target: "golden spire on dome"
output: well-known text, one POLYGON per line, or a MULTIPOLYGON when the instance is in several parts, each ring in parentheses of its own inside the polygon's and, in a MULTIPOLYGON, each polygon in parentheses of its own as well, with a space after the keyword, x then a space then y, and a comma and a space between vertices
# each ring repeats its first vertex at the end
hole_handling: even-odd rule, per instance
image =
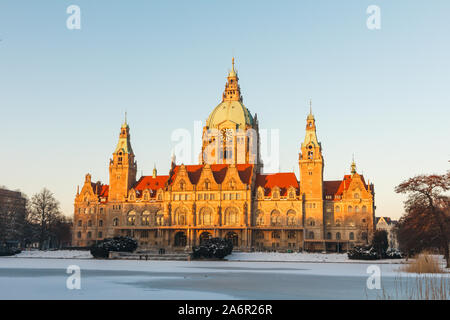
POLYGON ((241 101, 242 103, 242 99, 238 82, 239 79, 235 70, 235 59, 236 58, 232 57, 232 68, 228 75, 227 80, 227 82, 225 86, 225 90, 223 94, 223 101, 241 101))

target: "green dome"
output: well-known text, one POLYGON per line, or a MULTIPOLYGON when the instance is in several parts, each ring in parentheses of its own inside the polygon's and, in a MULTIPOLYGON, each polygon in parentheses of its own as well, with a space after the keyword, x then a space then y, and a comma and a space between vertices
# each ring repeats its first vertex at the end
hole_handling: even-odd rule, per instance
POLYGON ((243 129, 247 126, 253 126, 253 118, 251 114, 247 108, 239 101, 224 101, 217 106, 212 112, 208 118, 206 124, 208 128, 216 128, 223 122, 228 120, 229 121, 236 123, 237 127, 243 129))

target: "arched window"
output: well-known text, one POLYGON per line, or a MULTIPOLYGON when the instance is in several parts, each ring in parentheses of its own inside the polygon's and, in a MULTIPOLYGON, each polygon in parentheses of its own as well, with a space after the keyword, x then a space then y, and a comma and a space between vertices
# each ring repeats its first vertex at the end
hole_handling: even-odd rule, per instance
POLYGON ((273 226, 277 226, 281 225, 281 216, 279 211, 277 210, 273 210, 271 214, 271 225, 273 226))
POLYGON ((162 212, 158 212, 156 216, 156 224, 159 226, 163 226, 164 224, 164 214, 162 212))
POLYGON ((256 217, 255 224, 258 226, 264 225, 264 213, 262 211, 258 210, 256 213, 256 217))
POLYGON ((342 233, 338 232, 336 234, 336 239, 339 240, 341 239, 341 234, 342 233))
POLYGON ((362 232, 361 236, 362 240, 367 240, 368 239, 367 234, 366 232, 362 232))
POLYGON ((362 212, 365 213, 367 212, 367 207, 364 205, 362 208, 362 212))
POLYGON ((261 231, 257 231, 255 235, 255 238, 258 239, 264 239, 264 233, 261 231))
POLYGON ((212 215, 212 211, 209 207, 205 207, 200 210, 200 216, 199 214, 200 221, 198 222, 202 225, 212 225, 213 223, 212 215))
POLYGON ((87 237, 89 240, 92 236, 92 234, 90 230, 88 233, 87 231, 87 237))
POLYGON ((136 223, 136 213, 134 211, 130 211, 128 214, 127 219, 127 225, 132 226, 134 226, 136 223))
POLYGON ((78 220, 78 226, 80 226, 81 228, 82 224, 82 220, 78 220))
POLYGON ((238 222, 238 211, 236 208, 232 207, 228 207, 225 211, 225 224, 228 225, 237 224, 238 222))
POLYGON ((314 232, 310 231, 308 235, 310 236, 307 238, 311 239, 314 239, 314 232))
POLYGON ((280 195, 278 188, 277 188, 273 190, 272 193, 272 197, 273 199, 277 199, 281 196, 280 195))
POLYGON ((354 240, 354 233, 352 232, 350 232, 349 237, 350 240, 354 240))
POLYGON ((315 220, 313 218, 309 218, 307 224, 309 226, 315 226, 315 220))
POLYGON ((272 239, 280 239, 281 237, 280 232, 278 231, 273 231, 272 234, 272 239))
POLYGON ((182 181, 180 181, 179 185, 179 189, 182 191, 186 190, 185 189, 185 183, 182 179, 182 181))
POLYGON ((335 208, 335 212, 340 212, 340 206, 336 206, 335 208))
POLYGON ((148 201, 149 200, 149 196, 147 192, 145 192, 144 195, 144 201, 148 201))
POLYGON ((204 183, 204 189, 206 190, 210 190, 210 181, 208 180, 207 179, 204 183))
POLYGON ((145 225, 150 225, 150 212, 148 211, 144 211, 142 214, 141 220, 141 224, 147 226, 145 225))
POLYGON ((228 232, 225 237, 225 239, 226 239, 232 242, 233 246, 236 247, 239 245, 239 240, 238 235, 234 232, 228 232))
POLYGON ((359 199, 360 197, 359 193, 354 193, 354 197, 355 199, 359 199))
POLYGON ((294 239, 296 238, 296 234, 295 231, 289 231, 287 236, 289 240, 290 239, 294 239))
POLYGON ((288 226, 292 226, 296 225, 296 214, 294 210, 289 210, 287 213, 287 224, 288 226))
POLYGON ((355 213, 359 213, 359 206, 355 206, 355 213))
POLYGON ((329 232, 328 232, 326 237, 327 237, 328 240, 331 240, 332 238, 332 234, 329 232))
POLYGON ((114 218, 113 221, 113 226, 119 226, 119 219, 118 218, 114 218))
POLYGON ((235 190, 236 186, 236 184, 233 178, 229 183, 229 186, 230 190, 235 190))
POLYGON ((262 190, 259 190, 258 193, 257 197, 259 198, 257 199, 263 199, 264 198, 264 194, 262 190))
POLYGON ((88 220, 88 227, 92 227, 92 220, 88 220))
POLYGON ((352 206, 348 206, 348 211, 349 213, 353 212, 353 210, 352 206))
POLYGON ((175 235, 174 241, 174 245, 177 247, 185 247, 187 242, 187 238, 185 233, 181 231, 182 232, 177 232, 175 235))
POLYGON ((288 197, 290 198, 288 199, 294 199, 295 198, 295 194, 294 190, 290 190, 289 193, 288 197))
POLYGON ((177 208, 175 211, 174 224, 177 225, 185 225, 186 223, 186 209, 184 208, 177 208))
POLYGON ((77 238, 81 238, 81 232, 77 232, 77 238))

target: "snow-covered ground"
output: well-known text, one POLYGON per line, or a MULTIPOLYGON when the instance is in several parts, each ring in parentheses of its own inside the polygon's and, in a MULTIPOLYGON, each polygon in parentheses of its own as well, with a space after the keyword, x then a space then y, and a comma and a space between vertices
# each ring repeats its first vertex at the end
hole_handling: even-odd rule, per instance
POLYGON ((382 287, 389 291, 395 291, 397 277, 406 275, 399 272, 400 264, 354 263, 278 262, 198 261, 143 261, 121 260, 71 259, 55 259, 8 257, 1 257, 0 262, 0 299, 189 299, 368 299, 376 299, 382 296, 382 291, 377 289, 371 290, 367 288, 368 267, 375 264, 380 268, 382 287), (69 276, 66 269, 71 265, 78 265, 81 271, 81 290, 67 290, 66 283, 69 276))
MULTIPOLYGON (((341 254, 335 253, 288 253, 266 252, 254 252, 250 253, 244 252, 236 252, 226 257, 227 260, 232 261, 236 261, 275 262, 322 262, 345 263, 367 263, 367 261, 352 260, 348 259, 346 252, 341 254)), ((46 251, 33 250, 29 251, 24 251, 14 257, 20 258, 48 258, 71 259, 92 259, 92 256, 89 251, 75 250, 62 250, 46 251)), ((376 261, 377 264, 384 263, 404 263, 404 259, 395 259, 393 260, 380 260, 376 261)))

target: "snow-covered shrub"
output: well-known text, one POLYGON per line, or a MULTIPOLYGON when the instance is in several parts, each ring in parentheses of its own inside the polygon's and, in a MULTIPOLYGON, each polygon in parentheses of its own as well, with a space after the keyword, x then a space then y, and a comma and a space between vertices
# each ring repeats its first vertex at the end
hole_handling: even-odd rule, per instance
POLYGON ((0 256, 10 256, 21 253, 21 250, 17 249, 4 247, 0 247, 0 256))
POLYGON ((222 259, 231 253, 233 249, 233 245, 231 241, 219 238, 212 238, 207 240, 199 246, 193 247, 193 259, 206 258, 213 258, 222 259))
POLYGON ((93 245, 90 249, 91 254, 96 258, 108 258, 110 251, 121 252, 132 252, 136 250, 137 246, 137 241, 131 238, 127 237, 116 237, 112 238, 108 238, 100 241, 93 245))
POLYGON ((403 256, 401 252, 397 249, 393 248, 389 248, 386 252, 386 254, 385 258, 390 259, 401 259, 403 256))
POLYGON ((354 260, 375 260, 380 258, 378 254, 375 249, 371 246, 360 247, 358 246, 348 252, 348 258, 354 260))

